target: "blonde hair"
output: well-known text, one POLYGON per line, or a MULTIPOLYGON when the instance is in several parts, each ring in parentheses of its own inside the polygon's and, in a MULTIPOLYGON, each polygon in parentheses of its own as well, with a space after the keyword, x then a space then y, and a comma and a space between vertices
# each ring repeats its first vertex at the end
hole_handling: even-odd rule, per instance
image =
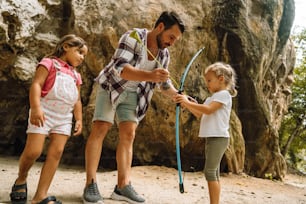
POLYGON ((234 98, 237 94, 236 85, 236 73, 234 69, 228 64, 221 62, 217 62, 215 63, 210 65, 205 69, 204 74, 205 75, 210 71, 215 73, 217 77, 222 76, 224 77, 227 89, 234 98))

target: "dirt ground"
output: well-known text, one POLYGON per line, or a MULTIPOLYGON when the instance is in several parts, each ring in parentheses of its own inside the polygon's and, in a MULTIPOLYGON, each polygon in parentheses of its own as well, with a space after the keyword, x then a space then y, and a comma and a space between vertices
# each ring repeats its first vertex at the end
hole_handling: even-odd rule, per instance
MULTIPOLYGON (((138 193, 144 196, 147 204, 202 204, 209 203, 207 184, 202 172, 184 173, 184 185, 185 191, 183 194, 179 192, 178 175, 175 169, 158 166, 139 166, 132 169, 132 184, 138 193)), ((240 175, 227 174, 221 176, 221 204, 306 204, 306 177, 290 174, 285 177, 284 181, 273 181, 251 177, 244 174, 240 175)), ((57 171, 49 190, 49 195, 54 195, 65 204, 82 204, 82 194, 85 182, 85 172, 83 167, 74 167, 61 165, 57 171)), ((13 182, 15 181, 18 169, 18 158, 12 157, 2 157, 0 159, 0 203, 9 203, 9 195, 13 182)), ((110 171, 106 172, 98 171, 98 184, 101 194, 103 195, 105 204, 113 204, 126 203, 111 200, 110 196, 116 183, 116 171, 110 171)), ((28 203, 29 203, 36 189, 42 163, 37 162, 30 171, 28 179, 28 203)))

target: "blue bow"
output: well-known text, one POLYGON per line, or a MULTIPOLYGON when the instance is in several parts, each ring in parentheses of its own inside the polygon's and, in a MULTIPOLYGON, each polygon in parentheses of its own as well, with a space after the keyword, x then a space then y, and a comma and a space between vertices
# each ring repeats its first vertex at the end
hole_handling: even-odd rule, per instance
MULTIPOLYGON (((179 178, 179 189, 181 193, 184 193, 184 189, 182 175, 181 163, 180 152, 179 132, 179 121, 180 109, 180 105, 179 102, 176 106, 176 121, 175 125, 176 135, 176 147, 177 163, 179 178)), ((186 67, 184 72, 181 78, 180 82, 180 86, 178 92, 180 94, 183 92, 184 84, 186 77, 189 71, 191 66, 194 61, 198 56, 204 49, 204 47, 200 49, 199 49, 195 55, 192 58, 186 67)))

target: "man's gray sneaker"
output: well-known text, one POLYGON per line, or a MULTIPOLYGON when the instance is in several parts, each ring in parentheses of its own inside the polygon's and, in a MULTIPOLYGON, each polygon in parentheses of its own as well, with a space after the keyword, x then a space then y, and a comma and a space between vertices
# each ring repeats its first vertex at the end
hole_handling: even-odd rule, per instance
POLYGON ((145 199, 139 195, 137 193, 131 185, 130 183, 129 185, 127 185, 121 189, 117 187, 117 184, 115 187, 114 191, 111 196, 112 199, 117 200, 126 201, 132 204, 134 204, 145 203, 145 199))
POLYGON ((86 204, 103 204, 103 199, 99 192, 97 184, 93 179, 92 181, 93 182, 86 187, 85 188, 83 194, 83 203, 86 204))

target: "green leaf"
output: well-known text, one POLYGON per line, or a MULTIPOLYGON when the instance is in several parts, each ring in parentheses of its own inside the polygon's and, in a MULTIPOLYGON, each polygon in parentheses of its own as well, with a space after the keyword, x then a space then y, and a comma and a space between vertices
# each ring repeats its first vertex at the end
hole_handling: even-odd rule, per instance
POLYGON ((131 32, 129 36, 132 38, 134 38, 137 42, 142 44, 142 42, 136 30, 135 30, 131 32))

